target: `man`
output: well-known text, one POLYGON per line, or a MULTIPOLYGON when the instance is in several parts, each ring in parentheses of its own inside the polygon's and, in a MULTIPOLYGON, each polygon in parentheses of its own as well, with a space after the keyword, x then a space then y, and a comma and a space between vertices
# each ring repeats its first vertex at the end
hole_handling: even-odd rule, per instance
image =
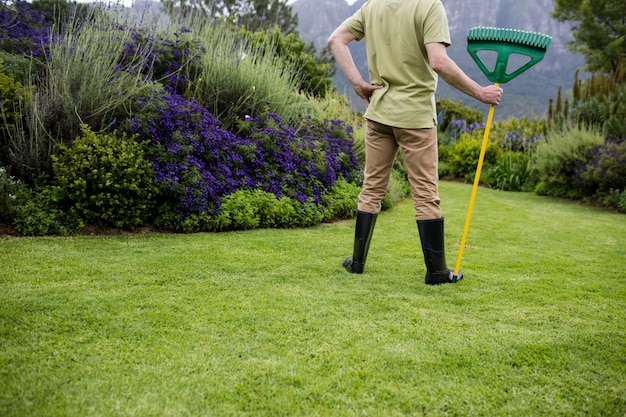
POLYGON ((369 0, 352 16, 347 19, 329 36, 328 43, 339 67, 356 92, 368 106, 364 116, 367 121, 365 137, 366 157, 363 188, 359 196, 353 255, 345 260, 344 267, 351 273, 362 274, 377 216, 381 209, 381 202, 386 194, 393 164, 398 148, 402 147, 415 209, 415 214, 427 271, 425 279, 427 284, 439 284, 453 282, 462 278, 462 272, 456 278, 446 265, 444 243, 444 225, 438 192, 438 160, 435 99, 434 95, 439 77, 457 89, 484 103, 496 105, 500 103, 503 90, 495 85, 483 87, 468 77, 447 54, 446 49, 451 43, 447 19, 441 0, 369 0), (351 41, 366 38, 370 83, 364 80, 355 65, 348 46, 351 41))

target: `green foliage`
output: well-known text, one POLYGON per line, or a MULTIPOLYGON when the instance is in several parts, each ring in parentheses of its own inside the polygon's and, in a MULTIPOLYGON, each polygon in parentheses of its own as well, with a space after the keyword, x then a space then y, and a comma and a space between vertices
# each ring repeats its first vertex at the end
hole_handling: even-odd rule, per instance
POLYGON ((623 213, 626 213, 626 187, 622 190, 616 189, 611 189, 607 195, 602 199, 603 206, 613 207, 617 208, 617 210, 623 213))
POLYGON ((36 118, 40 120, 47 134, 53 133, 57 141, 67 144, 80 134, 82 124, 86 124, 94 131, 102 131, 110 128, 123 113, 135 103, 138 97, 143 97, 153 88, 152 83, 145 80, 142 70, 151 66, 150 48, 144 47, 135 49, 131 55, 127 53, 128 46, 133 44, 134 32, 124 25, 124 21, 111 22, 111 17, 102 13, 98 13, 96 7, 86 19, 75 18, 68 23, 68 27, 59 37, 58 41, 50 43, 49 56, 45 62, 45 75, 39 88, 38 106, 33 108, 36 118))
POLYGON ((14 75, 6 73, 3 60, 0 57, 0 112, 4 126, 13 126, 16 118, 20 117, 20 114, 16 110, 19 104, 19 100, 22 94, 23 86, 21 82, 15 80, 14 75))
POLYGON ((530 161, 528 156, 523 152, 509 150, 498 154, 496 162, 485 169, 484 173, 485 175, 481 178, 484 183, 497 189, 509 191, 520 191, 524 190, 524 185, 529 181, 529 165, 530 161))
POLYGON ((440 132, 446 132, 450 126, 451 122, 454 120, 465 120, 468 126, 474 123, 483 123, 483 115, 480 111, 464 105, 462 101, 454 102, 448 99, 437 99, 436 106, 439 120, 438 121, 438 128, 440 132))
POLYGON ((78 228, 83 226, 80 220, 66 213, 61 212, 56 206, 50 195, 49 190, 44 188, 29 188, 24 183, 20 183, 15 194, 15 198, 12 224, 21 235, 28 236, 66 235, 78 228))
POLYGON ((381 204, 381 210, 388 210, 396 205, 406 197, 411 195, 410 185, 405 173, 397 169, 393 169, 391 175, 389 186, 386 194, 381 204))
POLYGON ((584 195, 591 195, 595 194, 604 195, 608 194, 612 190, 622 190, 626 189, 626 138, 618 140, 607 138, 604 144, 593 149, 591 156, 584 165, 577 169, 576 178, 580 184, 584 195))
POLYGON ((186 218, 179 229, 184 232, 191 232, 210 231, 217 232, 263 228, 288 228, 312 226, 321 222, 349 218, 356 214, 357 201, 360 188, 340 178, 327 193, 322 196, 320 205, 314 204, 311 200, 301 203, 293 198, 285 196, 278 198, 272 193, 257 189, 240 189, 222 199, 222 203, 217 214, 206 212, 186 218))
POLYGON ((241 28, 240 33, 246 39, 251 50, 257 50, 264 55, 270 54, 281 60, 288 62, 300 74, 300 90, 305 94, 317 97, 322 97, 331 91, 332 80, 331 76, 332 60, 327 57, 318 57, 315 53, 315 48, 312 42, 308 44, 296 33, 291 33, 285 36, 282 35, 280 30, 277 26, 272 29, 253 33, 241 28))
POLYGON ((324 220, 324 215, 318 206, 310 200, 303 203, 289 197, 276 198, 274 194, 259 190, 242 190, 236 191, 223 199, 219 215, 205 220, 207 230, 215 231, 242 230, 258 228, 281 228, 304 227, 315 225, 324 220))
POLYGON ((571 112, 572 118, 574 121, 590 126, 595 126, 605 131, 609 135, 615 135, 626 132, 626 106, 624 98, 626 95, 626 83, 615 86, 609 91, 592 94, 585 99, 575 103, 571 112))
POLYGON ((556 0, 552 15, 560 22, 568 21, 573 23, 571 30, 574 39, 568 45, 572 51, 580 53, 584 56, 588 69, 594 71, 610 72, 615 70, 620 59, 626 56, 626 24, 624 19, 625 13, 624 1, 606 0, 583 1, 577 0, 556 0))
POLYGON ((601 71, 592 73, 590 77, 584 80, 580 80, 578 70, 576 73, 573 88, 573 95, 571 105, 566 99, 565 106, 559 106, 561 95, 560 88, 556 108, 553 108, 553 101, 550 99, 549 116, 549 121, 552 128, 557 129, 562 128, 565 123, 570 123, 593 127, 606 132, 610 136, 617 136, 626 132, 626 106, 624 98, 626 94, 626 65, 622 59, 613 72, 607 74, 601 71))
POLYGON ((274 194, 260 190, 242 190, 237 191, 223 199, 218 218, 211 220, 211 223, 217 231, 232 230, 242 230, 258 228, 271 228, 290 227, 296 219, 296 211, 294 207, 294 200, 287 197, 277 199, 274 194))
POLYGON ((23 86, 19 81, 15 81, 13 75, 5 73, 3 62, 0 57, 0 143, 3 147, 0 151, 0 163, 6 163, 9 167, 10 143, 10 139, 16 129, 16 125, 21 117, 20 104, 23 94, 23 86))
POLYGON ((128 138, 124 132, 119 138, 113 134, 95 134, 84 124, 82 137, 77 138, 71 146, 61 145, 61 154, 52 156, 53 163, 54 183, 51 196, 54 202, 66 212, 74 214, 86 223, 132 229, 147 224, 152 213, 153 199, 156 193, 156 187, 152 180, 152 166, 144 157, 143 144, 136 141, 134 137, 128 138))
POLYGON ((339 178, 326 195, 322 195, 321 202, 324 212, 324 220, 329 221, 339 219, 344 219, 354 217, 357 211, 357 206, 358 196, 360 192, 360 187, 341 178, 339 178))
POLYGON ((6 75, 13 76, 15 80, 25 86, 29 82, 31 66, 31 59, 22 55, 13 54, 2 50, 0 50, 0 61, 3 62, 1 66, 6 75))
MULTIPOLYGON (((463 134, 458 141, 444 148, 440 148, 440 159, 444 161, 446 170, 448 174, 454 177, 464 178, 469 181, 473 180, 476 172, 482 144, 482 135, 480 131, 475 134, 463 134)), ((488 143, 485 153, 483 164, 487 166, 495 163, 500 152, 500 148, 496 145, 492 143, 488 143)))
POLYGON ((576 127, 572 127, 559 131, 550 131, 544 141, 538 144, 533 163, 531 165, 531 175, 536 183, 535 192, 541 195, 548 195, 557 197, 580 198, 584 194, 579 184, 574 181, 577 166, 585 163, 589 159, 594 148, 604 143, 604 136, 591 129, 576 127))
POLYGON ((206 28, 198 35, 207 52, 201 56, 201 72, 192 89, 194 97, 223 123, 223 129, 232 129, 239 120, 243 120, 248 116, 254 116, 268 112, 279 114, 283 120, 290 121, 296 120, 311 111, 311 106, 304 96, 298 94, 299 74, 293 64, 267 52, 274 49, 267 46, 252 48, 247 46, 238 34, 233 32, 227 25, 216 28, 206 28))
POLYGON ((0 221, 7 222, 11 220, 14 213, 15 200, 16 198, 15 193, 16 193, 18 184, 12 176, 7 171, 4 167, 0 166, 0 221))

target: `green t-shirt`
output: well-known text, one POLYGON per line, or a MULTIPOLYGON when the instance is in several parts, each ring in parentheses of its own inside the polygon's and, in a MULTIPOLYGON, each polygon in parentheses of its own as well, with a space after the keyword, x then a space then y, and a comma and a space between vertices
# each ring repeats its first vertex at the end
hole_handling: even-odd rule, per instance
POLYGON ((425 43, 451 43, 447 17, 443 6, 440 0, 369 0, 355 14, 344 21, 343 25, 359 40, 366 38, 366 45, 370 82, 385 87, 374 92, 364 117, 383 124, 401 128, 430 128, 436 124, 435 92, 438 79, 437 75, 429 66, 425 43))

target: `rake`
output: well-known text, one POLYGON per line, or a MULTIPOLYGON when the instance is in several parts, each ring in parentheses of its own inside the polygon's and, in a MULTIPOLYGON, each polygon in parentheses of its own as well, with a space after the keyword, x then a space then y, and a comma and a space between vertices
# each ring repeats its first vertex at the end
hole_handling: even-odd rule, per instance
MULTIPOLYGON (((552 38, 550 36, 539 33, 512 29, 485 27, 475 27, 469 31, 467 39, 468 43, 467 50, 487 78, 497 86, 513 79, 543 59, 552 38), (507 69, 510 57, 515 54, 525 56, 529 60, 514 70, 507 73, 507 69), (484 51, 491 51, 497 54, 493 69, 489 70, 478 54, 484 51)), ((495 106, 491 104, 489 111, 472 190, 459 250, 453 274, 453 283, 459 279, 459 272, 477 190, 485 154, 495 106)))

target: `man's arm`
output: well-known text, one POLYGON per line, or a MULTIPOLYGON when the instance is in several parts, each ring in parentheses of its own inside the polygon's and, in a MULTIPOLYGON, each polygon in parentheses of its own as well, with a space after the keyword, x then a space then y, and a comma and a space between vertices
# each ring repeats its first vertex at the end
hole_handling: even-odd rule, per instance
POLYGON ((351 53, 348 47, 349 43, 356 39, 354 35, 341 24, 328 38, 328 44, 340 69, 357 94, 365 103, 369 105, 371 94, 376 90, 383 87, 379 85, 373 85, 363 80, 363 79, 353 60, 351 53))
POLYGON ((446 46, 441 43, 427 43, 426 46, 430 66, 443 80, 453 87, 466 94, 484 103, 488 104, 499 105, 503 89, 494 85, 483 87, 466 75, 460 67, 447 55, 446 46))

